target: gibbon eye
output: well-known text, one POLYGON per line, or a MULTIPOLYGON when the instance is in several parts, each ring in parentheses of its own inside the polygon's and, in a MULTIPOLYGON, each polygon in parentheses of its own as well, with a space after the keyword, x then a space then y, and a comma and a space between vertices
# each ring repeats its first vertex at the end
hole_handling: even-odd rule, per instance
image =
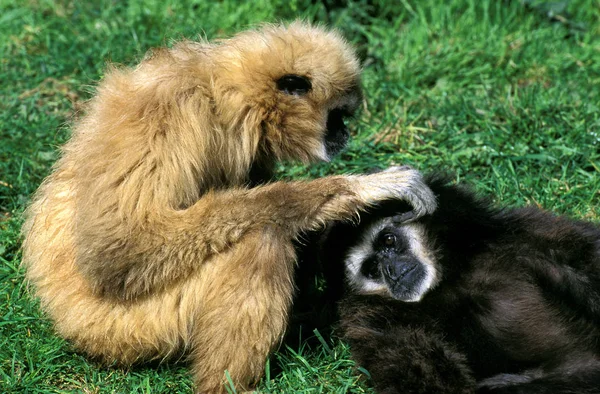
POLYGON ((287 94, 298 96, 304 95, 310 91, 312 87, 310 80, 306 77, 297 75, 289 74, 290 75, 285 75, 278 79, 276 82, 278 90, 279 90, 287 94))
POLYGON ((390 233, 387 233, 383 235, 382 240, 384 245, 390 247, 395 245, 396 241, 396 237, 395 235, 390 233))

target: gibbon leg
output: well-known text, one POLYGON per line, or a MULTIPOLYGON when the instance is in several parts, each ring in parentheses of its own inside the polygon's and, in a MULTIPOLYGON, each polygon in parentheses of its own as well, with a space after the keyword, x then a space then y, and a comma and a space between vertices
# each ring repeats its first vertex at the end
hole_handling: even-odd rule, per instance
POLYGON ((214 279, 202 298, 202 306, 196 318, 197 324, 193 326, 191 357, 195 381, 198 393, 213 393, 224 392, 225 370, 239 391, 250 389, 259 379, 263 373, 265 360, 276 345, 281 341, 286 327, 294 289, 293 276, 296 257, 292 241, 273 227, 247 234, 242 247, 238 247, 208 263, 207 269, 215 270, 208 276, 214 279))

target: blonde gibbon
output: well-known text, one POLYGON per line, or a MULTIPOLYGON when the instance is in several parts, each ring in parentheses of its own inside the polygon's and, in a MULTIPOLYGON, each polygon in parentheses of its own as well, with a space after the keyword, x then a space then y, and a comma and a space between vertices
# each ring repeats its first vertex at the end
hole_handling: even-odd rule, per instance
POLYGON ((182 352, 190 357, 197 392, 223 392, 225 370, 239 390, 252 388, 262 374, 265 360, 285 332, 294 287, 293 275, 296 259, 293 242, 301 233, 332 221, 355 217, 359 211, 384 199, 399 198, 408 201, 419 216, 435 210, 435 199, 416 170, 402 167, 371 175, 332 176, 309 181, 267 182, 276 162, 327 160, 344 146, 349 134, 343 119, 360 104, 359 64, 352 49, 337 33, 300 22, 267 26, 215 42, 181 41, 169 49, 152 50, 135 68, 109 68, 51 173, 38 190, 28 211, 24 229, 23 263, 44 309, 55 323, 56 331, 80 350, 96 358, 125 365, 152 359, 165 359, 182 352))

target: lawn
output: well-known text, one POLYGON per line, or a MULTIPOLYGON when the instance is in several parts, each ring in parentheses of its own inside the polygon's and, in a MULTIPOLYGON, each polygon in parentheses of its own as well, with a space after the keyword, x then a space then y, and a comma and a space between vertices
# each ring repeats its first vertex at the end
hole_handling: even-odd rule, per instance
MULTIPOLYGON (((57 336, 24 283, 21 265, 19 230, 25 205, 58 156, 58 148, 70 135, 70 125, 86 99, 90 97, 108 62, 134 65, 150 47, 169 45, 180 38, 224 37, 264 21, 289 20, 298 17, 336 27, 356 46, 364 66, 365 104, 352 124, 354 136, 349 148, 332 162, 307 168, 292 163, 281 165, 277 175, 283 179, 313 177, 336 173, 359 172, 396 163, 409 164, 425 171, 443 169, 505 205, 536 205, 576 218, 600 222, 600 0, 542 2, 529 0, 384 0, 342 1, 264 0, 253 2, 228 0, 102 1, 0 0, 0 392, 169 393, 191 391, 191 380, 183 363, 143 366, 127 370, 102 366, 78 353, 57 336)), ((275 354, 268 363, 260 387, 264 392, 351 393, 372 392, 366 379, 359 379, 346 345, 334 337, 317 335, 316 342, 303 340, 313 334, 310 330, 275 354)))

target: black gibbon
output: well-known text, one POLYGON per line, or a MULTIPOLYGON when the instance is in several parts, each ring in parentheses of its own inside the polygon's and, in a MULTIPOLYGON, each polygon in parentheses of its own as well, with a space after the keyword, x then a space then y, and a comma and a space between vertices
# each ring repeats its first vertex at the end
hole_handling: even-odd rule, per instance
POLYGON ((569 394, 600 393, 600 228, 594 224, 555 215, 536 208, 498 208, 464 188, 451 184, 444 177, 430 176, 427 183, 438 198, 438 208, 433 214, 410 220, 410 207, 401 202, 382 205, 368 216, 362 214, 360 225, 334 224, 321 249, 332 289, 344 289, 339 309, 341 335, 348 341, 355 361, 370 372, 374 386, 379 393, 544 393, 569 394))

